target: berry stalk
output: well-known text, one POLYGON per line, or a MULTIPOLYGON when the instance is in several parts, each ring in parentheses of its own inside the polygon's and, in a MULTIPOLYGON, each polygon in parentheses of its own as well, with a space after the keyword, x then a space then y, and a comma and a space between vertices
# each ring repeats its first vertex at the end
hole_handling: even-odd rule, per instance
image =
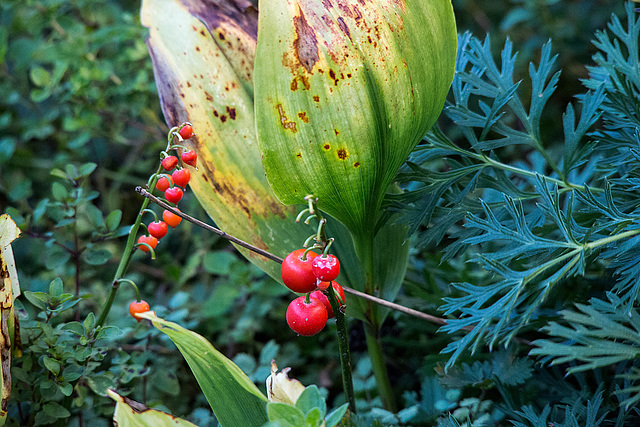
POLYGON ((353 386, 351 362, 350 349, 348 339, 348 331, 346 319, 344 314, 340 309, 341 305, 337 299, 333 286, 328 286, 328 298, 334 313, 336 320, 337 331, 339 351, 342 375, 343 388, 345 392, 345 396, 349 404, 349 408, 352 413, 356 413, 356 409, 353 386))
MULTIPOLYGON (((136 244, 136 239, 138 231, 142 223, 143 216, 150 202, 148 199, 144 199, 139 212, 128 236, 124 251, 114 277, 109 295, 100 315, 96 322, 96 326, 102 326, 106 320, 114 301, 121 282, 129 266, 136 244)), ((155 174, 152 176, 147 185, 151 189, 155 188, 163 168, 161 163, 155 174)), ((175 127, 170 130, 167 137, 167 148, 171 146, 175 133, 179 128, 175 127)))

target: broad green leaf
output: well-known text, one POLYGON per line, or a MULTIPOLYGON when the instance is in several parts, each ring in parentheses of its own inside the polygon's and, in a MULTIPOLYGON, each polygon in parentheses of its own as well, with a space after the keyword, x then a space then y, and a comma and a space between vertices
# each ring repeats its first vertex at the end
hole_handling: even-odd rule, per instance
POLYGON ((326 427, 333 427, 339 423, 342 419, 347 411, 348 407, 348 403, 345 403, 330 414, 329 415, 326 419, 326 427))
POLYGON ((71 416, 71 413, 65 408, 59 404, 55 402, 49 402, 44 404, 42 408, 44 412, 51 417, 56 418, 67 418, 71 416))
POLYGON ((87 263, 91 265, 102 265, 109 261, 112 256, 111 252, 107 249, 103 248, 88 248, 82 255, 82 259, 87 263))
POLYGON ((218 420, 223 427, 230 426, 260 426, 267 421, 266 414, 267 399, 247 376, 230 360, 217 350, 203 337, 172 322, 168 322, 158 317, 151 311, 138 316, 152 321, 153 325, 168 336, 174 343, 185 358, 218 420))
POLYGON ((354 233, 363 233, 374 227, 383 196, 400 166, 433 124, 441 111, 454 74, 457 41, 453 10, 450 0, 342 0, 261 0, 258 41, 254 80, 258 140, 267 177, 279 199, 286 204, 302 203, 305 195, 312 194, 320 199, 319 207, 342 222, 354 233))
POLYGON ((267 413, 270 421, 279 421, 282 427, 296 427, 303 426, 305 418, 303 413, 300 409, 285 403, 276 402, 272 402, 267 405, 267 413))
POLYGON ((306 387, 295 403, 295 406, 298 408, 306 415, 315 408, 319 410, 320 414, 320 418, 323 419, 327 409, 325 400, 321 395, 317 386, 315 384, 310 386, 306 387))
POLYGON ((196 427, 196 425, 188 421, 157 410, 150 409, 140 403, 119 395, 112 390, 107 390, 107 393, 116 403, 113 419, 115 425, 119 426, 144 427, 172 427, 176 426, 189 427, 196 427))
POLYGON ((63 283, 61 278, 57 277, 50 283, 49 292, 50 296, 55 297, 60 297, 63 293, 63 283))

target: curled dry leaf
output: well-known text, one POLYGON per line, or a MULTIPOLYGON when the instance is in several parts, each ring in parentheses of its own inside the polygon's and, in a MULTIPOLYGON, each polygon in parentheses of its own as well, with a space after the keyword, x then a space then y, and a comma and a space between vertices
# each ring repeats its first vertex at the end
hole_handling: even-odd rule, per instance
POLYGON ((266 379, 267 396, 270 402, 279 402, 294 405, 306 387, 296 379, 289 379, 288 374, 291 369, 288 367, 277 373, 278 368, 274 359, 271 362, 271 375, 266 379))

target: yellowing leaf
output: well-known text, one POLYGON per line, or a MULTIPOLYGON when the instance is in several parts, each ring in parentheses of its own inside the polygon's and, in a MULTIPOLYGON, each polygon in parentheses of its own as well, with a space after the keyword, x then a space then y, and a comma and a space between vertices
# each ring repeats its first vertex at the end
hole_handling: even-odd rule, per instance
POLYGON ((12 347, 17 356, 21 355, 20 347, 15 345, 15 329, 17 321, 14 310, 14 299, 20 292, 12 249, 10 244, 19 237, 20 231, 13 220, 6 213, 0 216, 0 342, 0 362, 2 379, 0 399, 0 425, 4 425, 7 415, 6 409, 11 392, 11 363, 12 347))
POLYGON ((116 403, 113 419, 115 425, 119 427, 174 427, 178 426, 187 427, 196 427, 196 425, 188 421, 157 410, 150 409, 140 403, 119 395, 111 389, 107 389, 107 393, 116 403))
MULTIPOLYGON (((183 143, 198 153, 198 168, 191 168, 190 186, 205 210, 222 230, 253 245, 281 256, 301 246, 309 232, 304 226, 293 226, 297 208, 283 205, 274 195, 265 177, 256 140, 251 81, 257 29, 257 13, 246 1, 228 1, 205 3, 198 1, 157 0, 144 0, 142 8, 142 23, 149 28, 148 46, 152 57, 156 79, 165 118, 171 126, 190 120, 197 135, 183 143)), ((244 255, 274 278, 280 279, 279 265, 249 251, 239 248, 244 255)))

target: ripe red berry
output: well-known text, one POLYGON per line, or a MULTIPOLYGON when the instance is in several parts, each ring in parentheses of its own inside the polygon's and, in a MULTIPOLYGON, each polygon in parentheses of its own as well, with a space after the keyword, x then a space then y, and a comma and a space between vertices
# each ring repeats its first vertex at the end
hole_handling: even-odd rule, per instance
POLYGON ((149 312, 150 308, 149 304, 143 300, 139 301, 133 301, 129 306, 129 311, 132 317, 134 317, 139 323, 142 319, 137 317, 136 315, 140 313, 149 312))
POLYGON ((313 291, 316 287, 316 278, 312 271, 312 260, 318 256, 315 252, 307 252, 305 260, 300 259, 306 249, 299 249, 292 252, 285 258, 281 267, 281 275, 285 285, 294 292, 305 293, 313 291))
MULTIPOLYGON (((138 239, 137 243, 147 243, 151 248, 155 249, 157 245, 158 242, 156 238, 152 236, 141 235, 138 239)), ((150 252, 149 248, 148 247, 144 245, 140 245, 139 247, 142 251, 146 252, 150 252)))
POLYGON ((162 238, 166 235, 168 231, 168 224, 162 221, 156 221, 151 223, 147 226, 150 235, 158 239, 162 238))
POLYGON ((179 225, 182 220, 183 219, 179 216, 167 210, 164 210, 163 215, 163 219, 167 224, 173 228, 175 228, 179 225))
POLYGON ((190 151, 185 151, 181 154, 181 158, 183 162, 194 167, 196 166, 197 160, 197 155, 195 151, 189 150, 190 151))
POLYGON ((314 298, 310 298, 310 302, 308 304, 304 295, 293 300, 288 306, 286 314, 286 319, 289 326, 293 331, 300 335, 307 336, 315 335, 323 329, 327 322, 328 316, 325 306, 318 300, 314 298))
POLYGON ((157 189, 162 192, 166 191, 166 189, 170 188, 173 183, 171 177, 161 176, 158 180, 156 184, 156 189, 157 189))
POLYGON ((312 265, 312 269, 313 273, 319 280, 324 281, 330 281, 334 280, 338 277, 340 269, 340 264, 338 260, 335 256, 328 254, 330 255, 322 255, 317 257, 313 259, 312 265))
POLYGON ((166 171, 170 171, 174 169, 177 166, 178 162, 178 158, 174 156, 168 156, 163 159, 162 160, 162 166, 166 171))
POLYGON ((181 169, 175 170, 172 174, 173 182, 177 185, 185 189, 190 180, 191 175, 188 169, 183 168, 181 169))
MULTIPOLYGON (((310 294, 310 298, 315 298, 321 302, 322 302, 326 309, 328 314, 328 318, 334 318, 334 312, 332 308, 327 295, 323 291, 317 290, 310 294)), ((338 300, 338 304, 344 304, 345 298, 345 294, 343 288, 338 283, 334 281, 332 285, 338 300)), ((324 283, 330 283, 328 282, 321 282, 324 283)))
POLYGON ((180 188, 176 186, 169 188, 165 191, 165 198, 171 203, 177 204, 182 198, 183 196, 183 190, 180 188))
POLYGON ((190 139, 193 135, 193 129, 191 125, 187 124, 181 128, 179 132, 178 132, 183 139, 190 139))

